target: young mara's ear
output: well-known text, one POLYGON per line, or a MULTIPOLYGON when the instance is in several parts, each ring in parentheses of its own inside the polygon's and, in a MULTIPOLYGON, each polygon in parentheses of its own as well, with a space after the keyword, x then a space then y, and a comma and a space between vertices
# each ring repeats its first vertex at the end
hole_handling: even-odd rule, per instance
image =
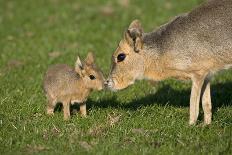
POLYGON ((77 58, 75 65, 75 71, 80 75, 82 75, 82 70, 84 69, 83 66, 83 65, 78 55, 77 58))
POLYGON ((92 52, 89 52, 85 60, 86 65, 87 64, 91 64, 89 65, 94 64, 94 58, 95 60, 94 55, 92 52))
POLYGON ((124 38, 127 42, 129 45, 133 47, 135 52, 139 52, 142 48, 143 44, 142 39, 143 29, 140 22, 138 21, 140 20, 133 20, 128 29, 124 34, 124 38))

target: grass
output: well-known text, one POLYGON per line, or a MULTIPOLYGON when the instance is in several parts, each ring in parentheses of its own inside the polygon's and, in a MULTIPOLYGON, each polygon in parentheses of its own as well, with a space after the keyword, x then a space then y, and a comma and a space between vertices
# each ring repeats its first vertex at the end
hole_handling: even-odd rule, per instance
POLYGON ((75 113, 70 121, 63 121, 63 114, 58 110, 53 118, 45 115, 46 100, 41 86, 44 73, 50 65, 58 63, 66 63, 73 66, 77 53, 83 58, 90 51, 94 51, 97 58, 97 63, 107 76, 110 67, 111 55, 120 39, 124 30, 133 19, 137 18, 142 21, 145 31, 150 31, 180 13, 190 10, 202 2, 199 0, 177 0, 173 1, 163 0, 144 1, 136 0, 118 0, 110 1, 102 0, 70 1, 60 0, 43 0, 39 1, 29 0, 20 1, 8 0, 0 0, 0 154, 105 154, 232 154, 232 144, 232 97, 231 93, 232 83, 232 71, 219 73, 212 82, 213 124, 204 128, 201 123, 203 115, 201 111, 200 120, 197 126, 188 126, 189 109, 190 83, 184 83, 170 79, 155 84, 147 81, 140 81, 129 88, 115 93, 105 91, 92 93, 87 102, 88 110, 88 118, 81 118, 75 113))

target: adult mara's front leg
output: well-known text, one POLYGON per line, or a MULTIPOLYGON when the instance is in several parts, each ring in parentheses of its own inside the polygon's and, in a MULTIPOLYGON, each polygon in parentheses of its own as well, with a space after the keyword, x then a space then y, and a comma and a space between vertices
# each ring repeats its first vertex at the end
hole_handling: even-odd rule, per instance
POLYGON ((199 105, 201 94, 201 90, 204 82, 205 76, 205 74, 200 74, 202 75, 196 74, 195 73, 192 77, 192 84, 190 100, 190 115, 189 124, 192 125, 196 124, 197 119, 199 114, 199 105))

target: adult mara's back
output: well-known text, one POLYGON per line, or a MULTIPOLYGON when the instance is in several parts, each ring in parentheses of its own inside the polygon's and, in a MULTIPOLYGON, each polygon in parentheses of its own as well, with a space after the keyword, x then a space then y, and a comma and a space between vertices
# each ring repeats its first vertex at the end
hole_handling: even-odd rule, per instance
POLYGON ((177 16, 176 18, 152 32, 144 33, 140 23, 138 20, 134 20, 130 25, 127 31, 124 32, 124 36, 112 57, 112 68, 107 83, 108 87, 113 90, 119 90, 125 88, 134 83, 135 80, 142 79, 148 79, 157 81, 172 77, 183 80, 190 79, 192 80, 192 85, 190 101, 190 115, 189 124, 195 124, 197 120, 199 112, 199 103, 202 94, 202 103, 204 114, 204 124, 210 124, 212 115, 211 108, 210 81, 212 74, 222 69, 229 69, 232 65, 232 0, 210 0, 188 13, 177 16))

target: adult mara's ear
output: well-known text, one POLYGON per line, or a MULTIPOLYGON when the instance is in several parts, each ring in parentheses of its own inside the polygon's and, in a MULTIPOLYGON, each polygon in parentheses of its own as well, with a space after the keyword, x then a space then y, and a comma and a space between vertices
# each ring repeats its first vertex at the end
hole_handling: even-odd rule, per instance
POLYGON ((133 47, 135 52, 139 52, 142 49, 143 43, 142 41, 143 29, 140 22, 138 21, 140 20, 133 20, 128 29, 126 30, 124 34, 124 38, 127 42, 129 45, 133 47))
POLYGON ((78 55, 77 58, 77 59, 75 63, 75 70, 81 77, 82 75, 83 69, 84 71, 83 65, 78 55))
POLYGON ((94 60, 95 58, 93 53, 91 52, 89 52, 85 60, 85 63, 90 65, 94 64, 94 60))

